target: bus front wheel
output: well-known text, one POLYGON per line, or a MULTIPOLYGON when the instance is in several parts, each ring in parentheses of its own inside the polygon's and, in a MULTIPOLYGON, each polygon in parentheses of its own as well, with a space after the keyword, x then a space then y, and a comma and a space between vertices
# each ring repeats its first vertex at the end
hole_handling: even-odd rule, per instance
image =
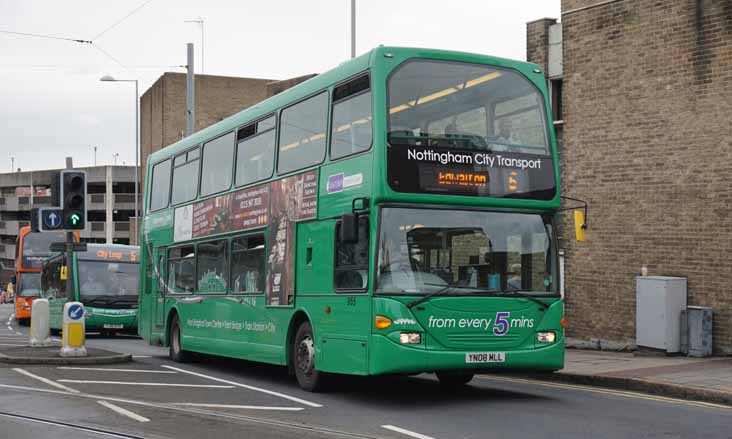
POLYGON ((191 360, 191 356, 190 352, 183 350, 181 346, 181 331, 178 316, 174 315, 170 325, 169 342, 169 356, 173 361, 180 362, 188 362, 191 360))
POLYGON ((307 391, 317 391, 322 387, 323 381, 323 374, 315 369, 315 349, 313 331, 310 323, 306 321, 301 324, 297 331, 292 348, 292 356, 293 366, 298 383, 301 388, 307 391))

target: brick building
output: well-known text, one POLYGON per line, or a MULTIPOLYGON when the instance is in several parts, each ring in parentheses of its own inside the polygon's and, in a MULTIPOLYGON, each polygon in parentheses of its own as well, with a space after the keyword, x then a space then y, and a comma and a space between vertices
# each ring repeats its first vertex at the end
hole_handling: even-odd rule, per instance
MULTIPOLYGON (((147 158, 150 154, 185 137, 186 121, 186 74, 166 72, 143 94, 140 100, 140 149, 141 179, 144 188, 144 176, 147 158)), ((280 81, 267 79, 231 77, 209 75, 195 75, 195 131, 200 130, 316 75, 309 75, 280 81)))
POLYGON ((713 307, 715 352, 732 353, 732 267, 729 256, 732 251, 732 57, 732 0, 562 0, 561 24, 549 18, 527 24, 527 58, 550 69, 550 28, 560 25, 561 59, 560 95, 555 97, 563 106, 561 161, 563 194, 587 200, 590 206, 587 242, 577 243, 565 232, 562 244, 566 253, 565 289, 570 336, 626 342, 635 338, 635 277, 645 265, 650 274, 688 277, 688 304, 713 307))

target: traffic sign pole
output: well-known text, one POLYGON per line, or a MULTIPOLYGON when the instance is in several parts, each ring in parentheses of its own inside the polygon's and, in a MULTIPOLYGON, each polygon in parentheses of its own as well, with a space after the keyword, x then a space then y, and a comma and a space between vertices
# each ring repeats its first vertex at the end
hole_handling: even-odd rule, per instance
POLYGON ((67 275, 66 286, 67 297, 73 297, 72 291, 74 291, 73 284, 74 271, 72 267, 73 267, 73 252, 72 250, 74 238, 73 232, 67 231, 66 234, 66 259, 67 273, 71 273, 67 275))

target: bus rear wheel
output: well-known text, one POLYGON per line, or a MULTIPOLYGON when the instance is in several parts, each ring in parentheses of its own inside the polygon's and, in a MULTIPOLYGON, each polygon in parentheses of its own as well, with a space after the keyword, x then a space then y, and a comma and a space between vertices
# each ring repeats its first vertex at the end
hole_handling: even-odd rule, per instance
POLYGON ((324 379, 323 374, 315 368, 315 351, 313 331, 310 323, 306 321, 301 324, 298 329, 292 347, 292 364, 299 386, 304 390, 314 392, 322 388, 324 379))
POLYGON ((173 361, 185 363, 191 361, 191 353, 182 349, 181 340, 181 331, 178 317, 177 315, 172 318, 170 326, 169 339, 169 356, 173 361))
POLYGON ((473 379, 474 375, 473 373, 459 373, 437 372, 436 374, 441 386, 449 388, 456 388, 461 387, 465 385, 473 379))

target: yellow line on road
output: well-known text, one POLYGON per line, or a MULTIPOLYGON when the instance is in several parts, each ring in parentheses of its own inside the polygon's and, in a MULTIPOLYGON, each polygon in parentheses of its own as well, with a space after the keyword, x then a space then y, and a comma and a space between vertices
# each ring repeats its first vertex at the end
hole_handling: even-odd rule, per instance
POLYGON ((651 395, 636 392, 610 389, 599 388, 573 384, 559 383, 520 378, 514 378, 491 376, 479 376, 480 379, 498 381, 523 383, 555 388, 571 389, 603 394, 655 401, 696 406, 699 407, 731 410, 732 407, 726 405, 699 401, 694 401, 676 398, 651 395))

